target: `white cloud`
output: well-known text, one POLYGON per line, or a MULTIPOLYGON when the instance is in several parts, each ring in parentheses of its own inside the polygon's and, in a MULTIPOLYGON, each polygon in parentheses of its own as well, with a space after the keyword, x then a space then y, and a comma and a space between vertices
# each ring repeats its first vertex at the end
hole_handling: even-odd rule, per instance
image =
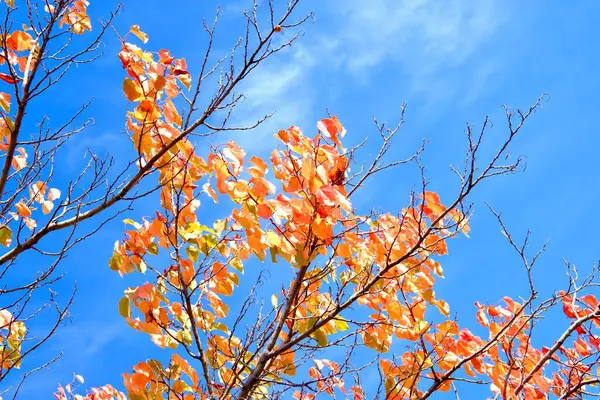
POLYGON ((345 81, 350 79, 376 85, 378 76, 384 68, 384 83, 395 74, 407 83, 402 95, 406 101, 418 96, 431 103, 447 101, 464 92, 462 104, 475 101, 498 67, 492 60, 479 59, 472 63, 472 56, 486 45, 507 17, 509 11, 497 0, 439 2, 435 0, 369 0, 368 4, 362 0, 329 1, 322 10, 316 9, 316 24, 305 26, 307 34, 287 52, 277 56, 250 78, 243 89, 248 99, 238 112, 238 122, 249 123, 272 111, 278 112, 257 134, 240 139, 254 146, 269 133, 292 124, 311 123, 312 118, 317 118, 315 106, 324 91, 330 90, 329 79, 337 80, 337 86, 343 89, 345 81))
POLYGON ((270 135, 280 129, 284 129, 293 124, 297 125, 309 118, 314 102, 314 90, 310 84, 311 72, 315 65, 315 60, 301 43, 297 42, 290 52, 282 53, 277 57, 270 59, 251 74, 244 83, 242 90, 247 99, 236 109, 232 125, 240 126, 250 126, 268 114, 275 113, 267 121, 263 122, 259 128, 250 133, 237 135, 235 139, 248 150, 258 147, 262 147, 263 140, 268 139, 270 135))
POLYGON ((121 321, 116 322, 109 324, 102 324, 98 322, 90 321, 77 321, 60 329, 54 339, 52 351, 57 352, 67 349, 75 352, 69 355, 74 355, 78 354, 90 358, 102 352, 115 341, 127 337, 129 333, 125 324, 121 321))
POLYGON ((377 65, 390 58, 408 64, 420 64, 425 61, 424 69, 433 69, 445 64, 457 65, 462 62, 494 32, 501 20, 501 11, 495 0, 441 2, 433 0, 409 0, 405 1, 383 0, 371 0, 366 7, 363 1, 350 0, 342 3, 336 7, 341 19, 340 25, 345 26, 338 38, 342 44, 342 51, 346 57, 350 69, 357 70, 377 65))
POLYGON ((64 161, 69 169, 74 170, 79 170, 83 159, 88 160, 90 155, 90 150, 101 158, 109 153, 119 161, 124 152, 134 148, 130 141, 125 135, 108 131, 97 134, 93 127, 85 130, 72 138, 72 140, 67 141, 65 150, 65 157, 64 161))

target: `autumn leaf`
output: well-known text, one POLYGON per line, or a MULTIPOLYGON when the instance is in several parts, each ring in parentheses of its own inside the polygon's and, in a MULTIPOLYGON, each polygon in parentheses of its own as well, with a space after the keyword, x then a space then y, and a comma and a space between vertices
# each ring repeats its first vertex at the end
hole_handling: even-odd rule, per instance
POLYGON ((0 329, 6 329, 9 324, 13 322, 14 319, 12 314, 7 310, 6 309, 2 309, 1 311, 0 309, 0 329))
POLYGON ((341 146, 340 138, 344 137, 346 131, 335 116, 320 120, 317 125, 318 130, 325 136, 331 139, 336 145, 341 146))
POLYGON ((276 309, 278 306, 278 300, 276 295, 274 293, 271 297, 271 303, 274 309, 276 309))
POLYGON ((47 197, 49 201, 53 201, 58 199, 61 197, 61 193, 59 189, 54 188, 50 188, 48 192, 48 197, 47 197))
POLYGON ((320 329, 319 329, 314 332, 312 336, 316 341, 319 346, 322 347, 326 346, 328 343, 327 337, 325 333, 320 329))
POLYGON ((14 84, 15 83, 15 79, 11 76, 3 73, 0 73, 0 79, 10 84, 14 84))
POLYGON ((140 122, 152 122, 156 120, 161 117, 160 109, 157 104, 150 100, 145 99, 141 102, 135 110, 133 114, 133 117, 140 122))
POLYGON ((186 74, 181 74, 177 75, 177 79, 189 90, 191 87, 191 75, 188 73, 184 73, 186 74))
POLYGON ((28 156, 25 149, 22 147, 18 147, 16 151, 18 154, 13 155, 13 159, 11 164, 13 168, 17 171, 21 170, 27 166, 27 160, 28 156))
POLYGON ((0 106, 7 114, 10 110, 10 102, 11 98, 10 94, 6 93, 0 93, 0 106))
POLYGON ((3 227, 0 227, 0 245, 6 247, 10 246, 12 239, 12 232, 9 227, 5 226, 1 226, 3 227))
POLYGON ((32 48, 33 39, 28 33, 20 31, 14 31, 9 37, 6 41, 6 43, 9 49, 19 52, 29 50, 32 48))
POLYGON ((130 32, 139 38, 144 44, 148 42, 149 38, 149 36, 145 33, 140 30, 140 26, 138 25, 134 25, 130 27, 130 32))
POLYGON ((22 217, 28 217, 32 215, 31 209, 22 201, 18 203, 15 206, 19 215, 22 217))
POLYGON ((125 297, 124 297, 120 299, 118 309, 119 309, 119 313, 125 318, 129 318, 131 315, 131 306, 129 298, 125 297))
POLYGON ((127 99, 130 101, 140 101, 144 98, 144 94, 139 84, 131 79, 126 78, 123 83, 123 90, 127 99))
POLYGON ((42 202, 42 208, 43 214, 47 215, 48 214, 51 212, 54 207, 54 205, 52 201, 47 200, 42 202))

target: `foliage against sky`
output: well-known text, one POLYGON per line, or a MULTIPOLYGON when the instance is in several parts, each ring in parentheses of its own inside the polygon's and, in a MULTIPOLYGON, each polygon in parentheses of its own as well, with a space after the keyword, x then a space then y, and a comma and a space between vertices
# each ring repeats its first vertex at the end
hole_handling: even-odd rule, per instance
MULTIPOLYGON (((356 79, 359 87, 362 79, 364 84, 365 74, 365 68, 384 68, 386 60, 393 62, 398 59, 402 60, 401 56, 394 50, 389 50, 389 43, 382 39, 387 39, 397 37, 399 43, 403 43, 399 36, 404 32, 411 32, 412 36, 422 34, 423 36, 418 38, 429 45, 428 50, 421 53, 416 49, 407 46, 407 53, 418 60, 425 62, 429 62, 422 72, 417 73, 413 72, 404 72, 409 78, 410 85, 406 85, 410 97, 415 97, 417 100, 427 98, 427 100, 421 100, 421 109, 415 114, 424 116, 432 113, 440 101, 437 97, 442 95, 446 91, 447 97, 453 98, 452 94, 461 91, 456 87, 461 85, 454 83, 454 87, 432 85, 436 77, 440 76, 440 70, 444 70, 443 64, 450 63, 450 69, 452 65, 461 66, 474 67, 479 73, 479 85, 489 82, 490 78, 494 74, 489 72, 490 69, 496 71, 488 65, 484 67, 480 66, 474 59, 475 55, 483 51, 479 48, 484 44, 489 43, 498 33, 496 30, 501 28, 506 23, 505 19, 511 17, 510 10, 505 10, 499 15, 496 23, 485 25, 478 18, 485 21, 485 16, 490 14, 492 10, 496 10, 494 2, 488 2, 483 6, 457 6, 448 14, 458 21, 449 22, 445 25, 439 26, 440 32, 436 33, 432 30, 436 21, 432 23, 428 18, 435 20, 441 14, 446 15, 441 11, 449 11, 447 10, 439 10, 436 6, 430 5, 418 6, 409 5, 404 8, 398 6, 398 16, 413 15, 414 23, 405 25, 399 24, 399 28, 391 24, 382 28, 371 37, 365 36, 370 40, 369 44, 378 43, 383 47, 377 48, 378 47, 369 48, 370 51, 366 57, 348 57, 344 45, 339 42, 344 40, 358 44, 363 44, 365 35, 353 35, 352 33, 345 33, 339 35, 339 41, 333 40, 326 41, 327 46, 322 46, 325 35, 320 36, 321 41, 313 39, 308 39, 308 44, 302 46, 302 41, 296 50, 292 50, 291 54, 283 58, 283 61, 275 62, 269 69, 269 64, 266 65, 266 71, 272 74, 268 76, 273 76, 273 71, 282 71, 281 76, 281 82, 275 79, 271 82, 263 83, 265 76, 258 73, 257 81, 250 80, 247 90, 248 94, 253 94, 258 95, 259 99, 261 94, 268 98, 249 105, 243 103, 241 110, 245 107, 249 114, 247 118, 243 115, 234 122, 247 122, 254 115, 260 115, 255 108, 262 106, 279 108, 275 106, 282 103, 284 119, 278 114, 266 124, 257 131, 261 134, 261 140, 267 138, 266 133, 271 133, 276 132, 280 129, 296 123, 288 120, 295 116, 301 119, 306 124, 304 130, 308 132, 315 123, 308 120, 307 116, 314 114, 314 121, 321 115, 306 110, 312 106, 311 102, 315 102, 310 90, 303 87, 298 87, 296 82, 306 77, 318 77, 318 73, 315 71, 322 59, 317 56, 322 56, 326 60, 331 61, 332 69, 338 70, 341 75, 346 74, 353 79, 356 79), (284 99, 287 96, 282 96, 280 92, 284 93, 287 87, 294 88, 295 95, 287 94, 291 101, 287 105, 284 99), (320 46, 316 46, 323 54, 314 51, 310 52, 310 45, 315 42, 320 46), (477 28, 483 30, 480 38, 471 38, 473 32, 477 32, 477 28), (291 59, 289 68, 281 68, 282 62, 291 59), (306 101, 299 100, 297 91, 305 95, 306 101), (328 59, 327 51, 340 56, 328 59), (292 110, 291 114, 286 115, 285 111, 289 111, 292 110), (267 88, 252 85, 261 84, 267 88), (313 55, 307 59, 306 55, 313 55), (431 51, 436 56, 431 56, 431 51), (457 42, 452 42, 451 38, 457 42), (323 52, 323 47, 327 50, 323 52), (262 82, 259 78, 263 78, 262 82), (427 87, 429 85, 434 87, 427 87)), ((397 199, 390 202, 389 195, 389 179, 397 179, 397 175, 390 175, 384 176, 383 186, 376 187, 371 184, 369 188, 371 194, 359 199, 359 206, 366 207, 371 206, 375 206, 381 211, 399 211, 398 203, 407 202, 406 197, 409 192, 409 190, 401 191, 402 184, 400 183, 397 191, 397 199), (405 199, 400 201, 398 199, 405 199)), ((132 109, 133 113, 133 120, 137 119, 139 123, 146 119, 149 114, 154 120, 160 116, 153 115, 155 111, 154 106, 148 103, 144 103, 143 95, 145 92, 144 88, 139 89, 127 81, 124 86, 127 99, 131 101, 141 101, 141 103, 136 109, 132 109)), ((43 214, 51 211, 54 206, 52 202, 60 198, 61 192, 50 187, 40 189, 39 185, 30 196, 34 202, 39 203, 40 210, 43 214)), ((374 17, 373 15, 380 11, 379 6, 385 6, 385 4, 376 3, 372 9, 365 11, 365 15, 358 15, 355 9, 342 7, 341 14, 351 22, 363 21, 372 21, 374 17)), ((501 284, 496 285, 483 285, 486 290, 479 290, 474 287, 473 294, 485 294, 477 298, 481 300, 488 300, 494 304, 506 293, 501 284), (498 295, 492 297, 492 293, 498 293, 498 295)), ((459 104, 457 114, 460 114, 461 107, 467 110, 474 100, 470 97, 481 98, 487 96, 489 92, 477 88, 477 84, 470 80, 464 84, 472 90, 467 94, 459 104)), ((6 42, 6 46, 17 52, 25 52, 29 50, 29 39, 22 33, 15 33, 11 40, 6 42)), ((243 147, 253 151, 251 153, 264 153, 270 146, 256 146, 257 139, 244 138, 242 133, 239 141, 243 147)), ((108 330, 108 336, 113 336, 106 345, 101 344, 98 346, 119 346, 115 339, 121 336, 122 326, 115 323, 116 328, 111 326, 108 330)), ((174 125, 181 125, 184 121, 177 121, 177 114, 165 112, 170 106, 166 103, 160 105, 165 116, 167 124, 174 125)), ((185 88, 188 77, 185 68, 176 67, 169 70, 181 83, 185 88)), ((444 195, 453 195, 453 187, 448 180, 439 183, 440 189, 435 189, 444 195)), ((106 295, 107 308, 99 314, 114 313, 115 309, 114 300, 106 295), (113 301, 113 306, 109 306, 111 301, 113 301)), ((135 211, 141 215, 147 216, 152 213, 155 207, 151 206, 139 206, 135 211)), ((404 61, 401 63, 402 71, 407 71, 414 68, 415 61, 404 61)), ((468 266, 463 266, 458 269, 463 274, 472 277, 473 275, 477 276, 477 273, 471 273, 472 267, 468 266)), ((17 214, 21 217, 29 217, 29 211, 22 206, 16 207, 17 214)), ((558 273, 554 284, 547 281, 542 281, 542 287, 556 288, 559 286, 558 273)), ((434 159, 441 164, 447 155, 442 152, 434 152, 434 159)), ((76 33, 82 33, 87 30, 87 25, 74 24, 73 29, 76 33)), ((451 142, 451 146, 458 149, 465 145, 456 145, 453 143, 460 143, 460 135, 456 134, 451 142)), ((20 152, 21 158, 16 157, 13 168, 17 169, 21 168, 19 162, 23 162, 24 154, 20 152)), ((19 67, 22 73, 28 71, 27 60, 21 60, 19 67)), ((111 235, 113 239, 122 236, 122 230, 118 229, 110 235, 100 235, 104 238, 111 235)), ((419 184, 419 176, 413 174, 412 181, 408 179, 409 185, 419 184)), ((145 37, 139 30, 139 28, 133 28, 133 34, 137 33, 141 40, 145 42, 145 37)), ((104 327, 108 325, 103 323, 100 318, 94 318, 94 325, 104 327)), ((210 140, 215 145, 219 143, 227 143, 225 139, 216 138, 210 140)), ((324 97, 334 97, 327 103, 340 102, 333 94, 329 93, 324 97)), ((10 100, 3 96, 5 112, 9 112, 8 107, 10 100)), ((446 293, 450 294, 450 297, 442 297, 452 303, 451 285, 449 286, 446 293)), ((113 281, 116 289, 118 286, 122 292, 122 281, 113 281)), ((520 289, 526 291, 515 293, 515 295, 526 295, 527 285, 520 289)), ((98 135, 105 141, 114 140, 104 134, 98 135)), ((355 142, 360 140, 366 135, 358 136, 351 134, 355 142)), ((156 38, 160 38, 160 35, 151 34, 152 40, 149 45, 152 46, 153 42, 156 38)), ((335 88, 335 84, 331 84, 332 88, 329 92, 337 90, 339 92, 346 89, 335 88)), ((436 125, 434 121, 426 120, 424 126, 436 125)), ((81 153, 83 147, 76 148, 72 150, 74 154, 81 153)), ((6 76, 2 79, 10 85, 12 77, 6 76)), ((534 99, 542 91, 551 91, 545 88, 535 93, 534 99)), ((379 96, 385 100, 389 96, 389 93, 379 96)), ((432 185, 435 185, 435 172, 433 177, 428 174, 433 182, 432 185)), ((456 302, 461 305, 463 299, 457 297, 456 302)), ((583 154, 585 159, 586 150, 579 150, 579 154, 583 154)), ((367 127, 357 122, 356 127, 360 126, 366 130, 367 127)), ((167 62, 162 58, 161 63, 170 65, 171 61, 167 62)), ((531 98, 521 100, 526 104, 530 102, 531 98)), ((142 151, 152 152, 152 148, 142 149, 142 151)), ((95 350, 95 355, 103 354, 100 350, 95 350)), ((122 370, 126 370, 132 365, 131 362, 128 366, 124 366, 122 370)), ((466 245, 457 244, 462 251, 466 245)), ((94 336, 92 332, 83 335, 89 337, 94 336)), ((226 215, 226 211, 219 208, 221 214, 226 215)), ((467 311, 461 311, 462 316, 468 315, 467 311)), ((349 127, 347 119, 343 118, 345 125, 349 127)), ((135 133, 135 129, 130 124, 129 129, 135 133)), ((120 82, 123 80, 116 75, 116 81, 120 82)), ((455 163, 461 161, 453 157, 452 160, 455 163)), ((83 254, 84 250, 78 250, 76 254, 83 254)), ((149 354, 147 350, 136 354, 149 354)), ((585 65, 586 69, 590 65, 582 62, 580 65, 585 65)), ((531 143, 538 143, 537 148, 539 148, 539 140, 530 142, 531 143)), ((207 203, 207 199, 202 201, 202 207, 207 203)), ((25 220, 28 225, 32 225, 31 220, 25 220)), ((338 111, 336 107, 336 112, 343 117, 343 113, 338 111)), ((150 32, 152 31, 144 27, 144 32, 150 32)), ((448 119, 450 121, 457 117, 454 115, 448 119)), ((465 303, 472 307, 473 301, 465 303)), ((221 192, 226 191, 225 187, 221 186, 221 192)), ((132 350, 131 359, 136 358, 132 350)), ((136 71, 132 74, 130 70, 129 76, 136 75, 136 71)), ((528 157, 529 165, 531 164, 531 156, 528 157)), ((125 62, 122 52, 121 62, 125 62)), ((157 91, 163 89, 162 84, 160 84, 161 88, 154 90, 157 91)), ((122 30, 122 33, 127 32, 129 28, 122 30)), ((448 130, 448 127, 444 124, 444 130, 448 130)), ((210 217, 212 213, 208 212, 206 216, 210 217)), ((83 309, 86 310, 92 309, 91 306, 83 309)), ((531 80, 533 87, 536 80, 531 80)), ((142 23, 142 17, 141 19, 135 23, 142 23)), ((442 305, 440 309, 445 310, 445 306, 442 305)), ((331 108, 333 108, 331 104, 325 104, 331 108)), ((125 142, 119 141, 117 142, 124 145, 125 142)), ((499 275, 507 275, 505 271, 499 275)), ((379 347, 380 344, 375 343, 375 347, 379 347)), ((579 53, 575 52, 576 60, 579 53)), ((107 123, 101 122, 100 127, 107 123)), ((348 105, 349 109, 356 107, 348 105)), ((114 147, 103 144, 100 144, 107 147, 114 147)), ((572 164, 577 166, 577 160, 572 164)), ((168 43, 164 46, 171 48, 168 43)), ((91 274, 98 274, 98 272, 91 272, 91 274)), ((480 324, 482 321, 482 316, 480 315, 480 324)), ((65 362, 61 362, 61 369, 65 362)), ((319 18, 316 24, 319 27, 319 18)), ((438 111, 439 119, 442 116, 438 111)), ((466 261, 457 261, 466 264, 466 261)), ((131 51, 127 51, 125 55, 126 56, 131 51)), ((14 111, 14 98, 12 107, 14 111)), ((146 45, 139 44, 142 48, 146 45)), ((406 153, 410 156, 410 150, 406 153)), ((578 220, 574 216, 572 220, 578 220)), ((455 258, 455 260, 461 260, 461 258, 455 258)), ((91 374, 85 373, 86 377, 91 374)), ((494 87, 492 83, 488 86, 494 87)), ((390 111, 383 111, 386 114, 390 111)), ((80 12, 76 8, 75 12, 80 12)), ((324 129, 326 133, 330 131, 324 129)), ((228 148, 233 148, 231 144, 228 148)), ((474 244, 469 244, 470 248, 474 244)), ((486 262, 490 262, 485 257, 486 262)), ((444 269, 448 272, 448 267, 444 269)), ((461 279, 466 279, 465 275, 461 279)), ((508 306, 509 311, 512 306, 508 306)), ((114 383, 114 379, 109 381, 114 383)), ((569 24, 568 20, 564 23, 569 24)), ((356 129, 350 129, 351 132, 356 129)), ((218 179, 218 170, 216 173, 218 179)), ((69 379, 60 379, 64 381, 69 379)), ((169 82, 168 78, 165 83, 169 82)), ((334 35, 334 39, 338 37, 334 35)), ((174 54, 176 50, 172 50, 174 54)), ((312 133, 308 136, 312 137, 312 133)), ((366 149, 374 149, 370 147, 366 149)), ((95 377, 91 379, 99 379, 95 377)), ((442 139, 442 141, 449 139, 442 139)), ((485 196, 482 197, 487 200, 485 196)), ((485 326, 485 319, 483 323, 485 326)))

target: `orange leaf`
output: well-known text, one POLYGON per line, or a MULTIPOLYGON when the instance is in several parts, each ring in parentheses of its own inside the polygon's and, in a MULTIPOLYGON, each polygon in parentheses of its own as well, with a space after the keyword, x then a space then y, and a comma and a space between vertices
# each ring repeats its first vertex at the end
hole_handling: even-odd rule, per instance
POLYGON ((342 137, 345 135, 346 131, 338 120, 336 116, 320 120, 317 124, 318 130, 325 136, 333 141, 337 145, 341 147, 341 143, 338 137, 342 137))
POLYGON ((22 201, 18 203, 15 206, 19 215, 22 217, 28 217, 32 215, 31 209, 23 202, 22 201))
POLYGON ((160 110, 157 104, 152 101, 145 99, 147 100, 143 100, 135 110, 133 114, 134 118, 141 122, 152 122, 158 119, 161 115, 160 110))
POLYGON ((29 50, 32 48, 33 39, 27 32, 17 31, 12 33, 6 41, 7 47, 11 50, 19 52, 29 50))

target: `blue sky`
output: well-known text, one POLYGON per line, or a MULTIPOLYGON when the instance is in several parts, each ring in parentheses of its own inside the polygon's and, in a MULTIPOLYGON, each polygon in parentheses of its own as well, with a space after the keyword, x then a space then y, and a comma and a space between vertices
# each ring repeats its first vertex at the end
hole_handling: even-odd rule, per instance
MULTIPOLYGON (((327 109, 338 115, 348 130, 348 143, 371 137, 368 153, 376 148, 376 134, 370 117, 396 122, 401 103, 407 102, 406 122, 390 156, 400 158, 410 154, 425 137, 429 140, 424 160, 431 187, 445 199, 451 198, 458 186, 448 167, 461 162, 465 146, 464 133, 465 121, 478 125, 489 114, 495 124, 489 138, 493 141, 507 134, 501 104, 526 108, 545 92, 551 96, 516 140, 510 154, 527 156, 526 171, 486 183, 474 193, 475 208, 470 239, 461 238, 450 242, 450 255, 441 261, 447 277, 437 287, 438 296, 447 300, 466 326, 474 324, 474 300, 495 302, 505 295, 526 295, 521 264, 502 237, 484 201, 503 213, 507 225, 517 237, 532 228, 532 247, 552 238, 550 247, 538 266, 536 278, 540 287, 547 291, 565 283, 562 256, 585 270, 597 259, 594 219, 599 198, 597 149, 600 145, 596 117, 600 102, 600 56, 598 52, 600 3, 590 0, 568 2, 479 0, 443 2, 432 0, 333 0, 325 2, 305 1, 300 11, 314 10, 316 21, 304 25, 305 35, 294 46, 266 64, 244 84, 247 101, 240 107, 235 122, 250 122, 273 110, 277 113, 258 130, 234 137, 251 153, 264 154, 273 143, 271 133, 294 124, 310 132, 327 109)), ((30 378, 25 398, 46 398, 60 382, 69 383, 73 373, 82 374, 90 385, 121 384, 121 373, 157 351, 146 336, 128 329, 115 307, 125 288, 135 282, 111 272, 107 265, 114 241, 122 238, 123 224, 114 223, 76 249, 62 266, 67 275, 58 289, 65 297, 75 281, 80 286, 70 323, 37 355, 48 358, 63 350, 63 358, 49 370, 30 378)), ((57 120, 89 98, 95 97, 90 113, 97 123, 69 147, 62 174, 69 176, 81 166, 83 150, 88 146, 100 152, 111 151, 121 158, 131 154, 131 145, 123 134, 125 101, 120 90, 124 74, 116 57, 119 45, 113 34, 107 35, 105 56, 95 64, 82 66, 73 71, 59 90, 52 91, 52 103, 40 103, 34 113, 47 113, 57 120)), ((121 33, 137 22, 150 36, 149 49, 169 48, 175 56, 185 56, 192 71, 197 67, 203 44, 199 23, 202 16, 211 19, 217 2, 137 0, 128 0, 114 24, 121 33)), ((407 202, 408 190, 420 183, 416 168, 408 167, 384 173, 369 184, 357 200, 357 206, 396 212, 407 202)), ((225 5, 216 49, 225 51, 238 34, 239 11, 246 3, 233 1, 225 5)), ((94 0, 88 10, 94 21, 106 15, 115 2, 94 0)), ((156 205, 148 202, 137 205, 132 217, 150 214, 156 205)), ((214 137, 210 142, 219 143, 227 138, 214 137)))

